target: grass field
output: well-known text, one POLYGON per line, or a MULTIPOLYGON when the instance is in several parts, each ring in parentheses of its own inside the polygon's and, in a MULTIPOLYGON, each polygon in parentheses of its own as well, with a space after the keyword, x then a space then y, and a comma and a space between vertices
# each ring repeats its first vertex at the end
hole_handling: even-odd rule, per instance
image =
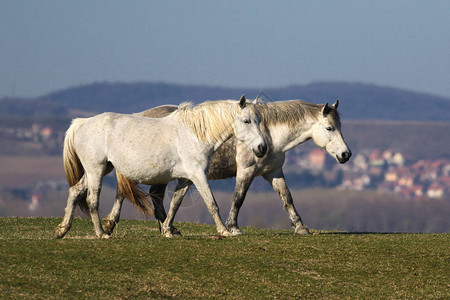
POLYGON ((215 235, 215 226, 186 223, 174 224, 184 233, 184 237, 172 239, 160 238, 156 222, 121 220, 112 239, 100 241, 94 237, 91 222, 86 218, 76 218, 72 228, 63 240, 52 240, 52 231, 61 220, 57 218, 0 218, 0 291, 2 299, 19 298, 50 299, 84 299, 101 298, 124 299, 128 298, 157 299, 175 298, 188 299, 213 298, 258 299, 329 299, 344 298, 385 299, 392 298, 401 299, 450 298, 450 234, 357 234, 341 232, 316 232, 309 236, 294 236, 290 230, 269 230, 245 227, 243 237, 221 238, 215 235))

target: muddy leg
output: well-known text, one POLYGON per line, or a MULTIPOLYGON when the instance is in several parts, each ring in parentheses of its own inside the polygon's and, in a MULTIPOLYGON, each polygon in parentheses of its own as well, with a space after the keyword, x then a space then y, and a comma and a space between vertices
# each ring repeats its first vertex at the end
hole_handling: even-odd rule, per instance
POLYGON ((88 193, 87 197, 87 201, 91 218, 97 237, 102 238, 110 238, 110 235, 105 232, 102 227, 100 218, 98 210, 99 206, 99 196, 101 191, 102 183, 102 173, 96 174, 97 173, 90 174, 90 172, 87 176, 88 193))
POLYGON ((164 219, 164 221, 161 225, 161 234, 165 237, 172 237, 175 235, 181 235, 177 229, 173 225, 173 221, 177 211, 182 202, 182 200, 192 184, 192 182, 185 180, 179 179, 171 201, 170 206, 168 214, 164 219))
POLYGON ((238 171, 236 178, 236 184, 235 189, 233 195, 232 202, 230 210, 226 223, 227 228, 231 231, 233 235, 242 235, 243 233, 238 226, 238 221, 237 223, 239 211, 245 199, 246 194, 254 178, 255 171, 255 167, 249 167, 242 170, 238 171))
POLYGON ((117 223, 118 223, 120 219, 120 215, 124 199, 125 199, 117 186, 115 201, 113 207, 111 211, 108 215, 105 220, 105 223, 103 227, 106 233, 110 235, 113 231, 117 223))
POLYGON ((309 230, 303 222, 300 216, 296 210, 293 201, 291 194, 287 186, 282 169, 278 169, 278 170, 272 173, 264 174, 263 177, 269 182, 280 197, 284 203, 284 207, 288 213, 290 219, 292 224, 295 228, 295 234, 309 234, 309 230))
POLYGON ((65 210, 65 214, 63 220, 57 227, 54 232, 54 237, 59 239, 64 237, 67 232, 71 227, 72 224, 74 211, 79 199, 87 196, 87 192, 86 179, 85 174, 77 184, 69 188, 69 193, 67 203, 65 210))

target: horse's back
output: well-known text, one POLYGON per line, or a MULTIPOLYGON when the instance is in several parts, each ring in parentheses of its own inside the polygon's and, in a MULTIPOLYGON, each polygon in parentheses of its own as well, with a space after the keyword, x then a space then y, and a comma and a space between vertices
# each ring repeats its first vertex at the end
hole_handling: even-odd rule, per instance
POLYGON ((145 184, 160 183, 166 183, 174 179, 179 174, 182 167, 177 148, 181 145, 178 131, 180 127, 176 119, 170 117, 164 118, 151 118, 132 115, 127 115, 109 114, 104 117, 109 120, 104 124, 108 127, 105 139, 105 151, 108 162, 109 160, 119 172, 128 178, 145 184))
POLYGON ((163 105, 138 113, 134 114, 137 116, 147 117, 154 118, 160 118, 165 117, 178 109, 178 106, 174 105, 163 105))

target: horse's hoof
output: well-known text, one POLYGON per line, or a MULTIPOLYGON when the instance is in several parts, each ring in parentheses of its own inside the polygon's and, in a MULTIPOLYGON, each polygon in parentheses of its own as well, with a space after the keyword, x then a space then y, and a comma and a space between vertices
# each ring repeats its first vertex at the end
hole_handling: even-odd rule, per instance
POLYGON ((64 237, 64 234, 62 234, 58 231, 55 231, 53 235, 53 238, 56 239, 60 239, 64 237))
POLYGON ((106 234, 111 235, 114 229, 116 223, 112 221, 108 220, 106 220, 104 225, 103 228, 106 233, 106 234))
POLYGON ((172 227, 171 232, 172 235, 175 236, 181 237, 182 235, 180 231, 176 228, 174 227, 172 227))
POLYGON ((243 235, 243 233, 240 229, 239 227, 231 227, 233 228, 229 228, 229 229, 233 236, 236 236, 243 235))
POLYGON ((220 232, 219 231, 219 235, 225 237, 233 236, 233 233, 231 231, 225 230, 220 232))
POLYGON ((58 226, 55 230, 53 236, 56 239, 60 239, 64 237, 66 232, 67 231, 63 228, 58 226))
POLYGON ((103 234, 99 237, 102 239, 110 239, 111 237, 112 236, 106 233, 103 234))
POLYGON ((296 228, 295 229, 295 234, 304 235, 309 235, 310 233, 308 229, 309 228, 303 227, 298 227, 296 228))
POLYGON ((181 233, 177 230, 173 230, 173 228, 171 229, 162 229, 161 231, 161 235, 166 238, 170 238, 177 237, 181 236, 181 233))

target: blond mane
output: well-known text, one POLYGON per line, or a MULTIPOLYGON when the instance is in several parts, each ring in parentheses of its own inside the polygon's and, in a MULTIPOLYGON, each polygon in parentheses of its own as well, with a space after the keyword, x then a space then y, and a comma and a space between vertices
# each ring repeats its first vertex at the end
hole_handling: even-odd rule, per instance
MULTIPOLYGON (((289 100, 287 101, 281 101, 256 104, 259 113, 263 123, 268 125, 277 123, 286 124, 291 128, 293 128, 297 125, 306 122, 308 118, 315 120, 317 120, 320 112, 324 106, 323 104, 319 104, 311 103, 299 100, 289 100)), ((333 108, 330 112, 331 121, 337 125, 340 121, 338 112, 333 108)))
POLYGON ((192 133, 202 141, 215 143, 218 142, 224 142, 229 136, 233 134, 233 124, 236 114, 236 110, 238 107, 238 103, 226 100, 222 101, 208 101, 195 106, 190 102, 184 102, 180 104, 178 110, 174 112, 180 119, 192 132, 192 133))

